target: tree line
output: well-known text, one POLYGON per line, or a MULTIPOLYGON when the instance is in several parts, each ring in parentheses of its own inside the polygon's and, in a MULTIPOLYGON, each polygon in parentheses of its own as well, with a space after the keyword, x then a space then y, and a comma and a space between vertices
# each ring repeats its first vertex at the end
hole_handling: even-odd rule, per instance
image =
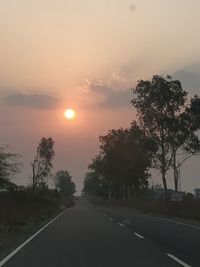
POLYGON ((158 169, 161 175, 161 179, 165 194, 167 197, 168 187, 166 175, 170 168, 173 168, 174 184, 174 190, 178 192, 178 170, 186 160, 200 153, 200 141, 199 137, 200 123, 200 96, 191 96, 183 89, 180 80, 175 80, 170 76, 165 77, 158 75, 154 75, 151 80, 142 80, 138 81, 136 86, 133 90, 133 98, 130 102, 137 113, 137 120, 132 122, 130 127, 109 130, 108 134, 99 138, 100 146, 100 152, 92 161, 89 165, 89 170, 85 177, 84 184, 84 192, 95 195, 99 195, 107 198, 116 197, 114 198, 127 197, 138 194, 148 189, 150 174, 152 169, 158 169))
POLYGON ((4 191, 13 192, 23 190, 30 189, 34 192, 44 190, 48 190, 48 183, 49 179, 53 179, 55 186, 56 191, 63 195, 68 196, 75 194, 75 185, 72 181, 72 178, 67 170, 60 170, 54 175, 52 175, 53 161, 55 155, 54 146, 54 141, 51 137, 47 138, 43 137, 40 141, 36 151, 36 153, 31 163, 32 173, 32 183, 26 187, 24 186, 19 186, 12 182, 11 179, 14 175, 20 171, 21 163, 20 165, 19 158, 21 155, 15 153, 11 153, 7 152, 8 148, 4 146, 0 146, 0 191, 4 191))

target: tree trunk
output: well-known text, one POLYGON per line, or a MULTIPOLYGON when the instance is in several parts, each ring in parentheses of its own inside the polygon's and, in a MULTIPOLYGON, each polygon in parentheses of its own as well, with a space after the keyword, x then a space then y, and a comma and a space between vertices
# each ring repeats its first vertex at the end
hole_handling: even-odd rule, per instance
POLYGON ((176 162, 176 152, 173 148, 173 163, 174 177, 174 182, 175 190, 177 193, 178 189, 178 172, 176 162))
POLYGON ((31 166, 32 164, 32 188, 34 191, 35 187, 35 174, 34 165, 32 162, 31 166))
POLYGON ((161 148, 162 158, 161 162, 162 166, 162 180, 165 193, 165 199, 167 199, 167 188, 166 173, 166 163, 165 154, 164 139, 163 134, 164 136, 163 130, 162 128, 161 133, 161 148))
POLYGON ((36 179, 35 168, 36 160, 34 160, 32 164, 31 162, 32 168, 32 187, 34 191, 36 187, 36 179))
POLYGON ((174 169, 174 180, 175 190, 177 193, 178 189, 178 171, 176 166, 174 169))
POLYGON ((165 198, 167 198, 167 185, 166 176, 165 178, 166 173, 164 170, 162 173, 162 180, 165 193, 165 198))

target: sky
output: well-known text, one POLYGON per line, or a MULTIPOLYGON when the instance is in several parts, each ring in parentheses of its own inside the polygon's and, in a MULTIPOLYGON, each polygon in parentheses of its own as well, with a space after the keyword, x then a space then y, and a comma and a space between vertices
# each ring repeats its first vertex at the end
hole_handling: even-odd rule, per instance
MULTIPOLYGON (((200 60, 200 32, 198 28, 200 21, 199 11, 200 7, 200 0, 133 0, 28 0, 0 0, 0 123, 1 127, 0 138, 0 144, 8 144, 10 151, 22 154, 23 169, 15 182, 25 184, 30 183, 31 170, 30 163, 34 156, 38 143, 43 136, 52 136, 55 142, 54 172, 60 169, 67 169, 71 174, 78 190, 81 190, 84 175, 91 160, 98 152, 98 136, 106 134, 110 128, 128 127, 131 121, 136 119, 136 112, 130 104, 132 96, 131 90, 135 85, 138 79, 150 79, 153 74, 172 74, 200 60), (74 108, 77 113, 76 120, 68 122, 63 115, 64 110, 69 107, 74 108)), ((194 187, 200 187, 200 183, 198 157, 187 162, 182 171, 182 190, 192 191, 194 187)), ((169 185, 172 185, 172 175, 169 174, 169 185)), ((159 178, 155 176, 154 183, 160 182, 159 178)))

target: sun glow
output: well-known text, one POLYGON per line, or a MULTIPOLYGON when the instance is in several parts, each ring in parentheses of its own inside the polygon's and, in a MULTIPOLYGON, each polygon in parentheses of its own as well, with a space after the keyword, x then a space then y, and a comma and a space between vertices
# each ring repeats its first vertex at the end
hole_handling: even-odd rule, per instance
POLYGON ((74 110, 72 109, 67 109, 66 111, 65 109, 64 115, 66 119, 71 120, 75 118, 76 114, 74 110))

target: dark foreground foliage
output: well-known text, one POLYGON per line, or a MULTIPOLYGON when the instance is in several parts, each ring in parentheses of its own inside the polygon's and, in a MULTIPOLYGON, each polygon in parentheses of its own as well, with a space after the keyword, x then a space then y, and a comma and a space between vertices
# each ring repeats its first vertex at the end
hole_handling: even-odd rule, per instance
POLYGON ((50 189, 34 191, 30 188, 22 190, 13 192, 14 193, 6 192, 0 192, 0 197, 0 257, 3 257, 18 244, 28 237, 36 231, 43 225, 53 218, 63 210, 70 207, 74 205, 74 201, 73 197, 65 197, 64 195, 60 195, 56 190, 48 190, 50 189))

